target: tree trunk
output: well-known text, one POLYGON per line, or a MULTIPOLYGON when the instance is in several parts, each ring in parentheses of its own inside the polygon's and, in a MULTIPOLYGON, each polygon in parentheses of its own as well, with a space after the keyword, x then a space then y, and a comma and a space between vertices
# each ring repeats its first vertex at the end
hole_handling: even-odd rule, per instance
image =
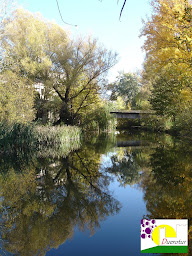
POLYGON ((67 125, 73 125, 73 120, 72 113, 70 111, 68 104, 67 105, 66 101, 63 101, 61 106, 59 116, 59 120, 54 123, 54 125, 58 125, 62 123, 60 122, 62 122, 67 125))

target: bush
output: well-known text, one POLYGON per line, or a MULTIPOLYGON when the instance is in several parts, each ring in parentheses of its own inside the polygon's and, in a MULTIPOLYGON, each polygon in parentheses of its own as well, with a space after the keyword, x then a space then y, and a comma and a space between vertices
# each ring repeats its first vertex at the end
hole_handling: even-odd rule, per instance
POLYGON ((186 136, 190 136, 191 138, 192 132, 192 107, 189 107, 191 108, 186 109, 181 112, 177 114, 177 116, 175 120, 175 124, 174 128, 179 131, 180 131, 180 134, 186 136))
POLYGON ((141 120, 141 126, 147 129, 154 131, 166 131, 170 130, 173 124, 171 120, 172 119, 168 117, 164 117, 155 115, 150 115, 150 116, 141 120))
POLYGON ((98 108, 85 117, 87 118, 86 119, 83 126, 83 129, 91 131, 99 131, 97 132, 104 131, 109 131, 107 132, 113 131, 116 127, 116 118, 112 115, 110 113, 110 108, 108 105, 104 105, 104 106, 98 108))
POLYGON ((18 123, 14 123, 16 124, 9 125, 5 123, 0 123, 0 146, 4 148, 20 148, 35 147, 37 144, 37 142, 33 125, 29 125, 18 123))

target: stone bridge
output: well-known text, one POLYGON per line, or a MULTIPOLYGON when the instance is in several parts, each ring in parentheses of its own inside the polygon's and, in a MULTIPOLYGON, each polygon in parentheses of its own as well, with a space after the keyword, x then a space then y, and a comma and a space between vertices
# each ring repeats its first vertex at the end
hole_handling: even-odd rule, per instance
POLYGON ((133 119, 138 119, 148 117, 150 115, 154 115, 155 113, 154 111, 150 111, 134 110, 123 110, 121 111, 112 111, 109 113, 114 114, 115 114, 117 118, 133 119))

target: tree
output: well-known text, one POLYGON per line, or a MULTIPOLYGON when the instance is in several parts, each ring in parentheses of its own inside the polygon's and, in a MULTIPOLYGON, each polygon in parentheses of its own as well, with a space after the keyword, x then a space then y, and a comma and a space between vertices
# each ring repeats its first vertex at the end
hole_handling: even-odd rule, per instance
MULTIPOLYGON (((5 37, 4 30, 4 22, 12 13, 14 9, 14 2, 16 1, 12 0, 4 0, 0 1, 0 61, 3 58, 4 54, 4 50, 1 46, 1 41, 3 37, 4 35, 5 37)), ((1 69, 2 67, 0 62, 0 64, 0 71, 1 69)))
MULTIPOLYGON (((191 84, 192 78, 191 74, 192 44, 192 33, 191 29, 192 19, 192 9, 191 2, 187 0, 182 0, 178 1, 174 0, 152 0, 153 14, 151 18, 144 22, 144 26, 142 31, 141 36, 145 36, 145 42, 143 47, 146 52, 146 58, 144 68, 145 69, 144 76, 151 88, 151 97, 150 101, 153 107, 157 112, 158 114, 173 118, 174 122, 179 118, 182 123, 182 119, 180 117, 185 116, 189 117, 189 100, 192 95, 192 88, 191 84), (183 96, 187 93, 187 97, 183 96)), ((178 128, 183 126, 177 123, 178 128)), ((191 122, 189 119, 189 125, 191 122)))
POLYGON ((0 25, 2 25, 4 19, 6 19, 10 14, 13 11, 15 2, 14 0, 2 0, 0 3, 0 25))
POLYGON ((153 75, 164 67, 171 64, 177 67, 178 71, 184 74, 190 75, 191 71, 192 43, 192 33, 191 29, 192 15, 192 10, 190 2, 191 1, 185 0, 178 1, 174 0, 153 0, 152 3, 153 10, 153 14, 151 18, 144 22, 144 24, 141 35, 145 37, 145 42, 143 48, 146 52, 146 61, 147 65, 151 67, 153 75))
POLYGON ((21 76, 25 76, 35 83, 41 81, 45 88, 45 97, 50 99, 55 93, 61 101, 61 105, 59 113, 59 119, 56 123, 58 124, 62 122, 69 124, 73 124, 78 119, 78 115, 82 109, 86 109, 92 104, 97 103, 102 80, 107 72, 117 61, 117 55, 106 49, 102 46, 98 44, 97 40, 89 38, 86 39, 70 40, 67 34, 62 28, 55 24, 43 21, 41 18, 23 10, 19 9, 12 20, 8 20, 4 26, 6 34, 2 41, 2 46, 6 53, 6 57, 3 59, 2 64, 4 68, 10 69, 17 73, 21 76), (12 63, 6 67, 7 60, 12 63))
POLYGON ((110 99, 113 100, 117 100, 119 96, 120 97, 122 98, 124 102, 126 107, 135 107, 136 105, 135 98, 138 93, 140 89, 140 85, 138 76, 136 74, 132 73, 120 73, 120 74, 117 78, 116 82, 108 86, 108 89, 112 91, 110 99))
POLYGON ((150 101, 154 110, 156 111, 158 115, 163 115, 171 117, 175 120, 176 115, 177 115, 181 108, 181 91, 183 87, 182 81, 178 80, 176 70, 174 73, 172 69, 168 75, 168 71, 160 73, 152 83, 153 88, 151 92, 151 96, 150 101))
POLYGON ((44 51, 45 47, 45 38, 43 35, 44 30, 43 23, 39 20, 34 18, 28 12, 24 12, 22 9, 18 9, 10 16, 4 18, 1 25, 0 56, 0 69, 1 81, 0 85, 1 91, 0 103, 1 113, 1 120, 5 120, 11 122, 28 122, 34 120, 34 90, 32 83, 39 81, 47 71, 47 68, 50 67, 50 63, 44 51))
POLYGON ((29 12, 22 9, 18 9, 10 16, 4 20, 2 28, 3 34, 0 46, 4 53, 4 55, 1 60, 2 70, 10 70, 18 74, 19 76, 28 78, 33 82, 38 82, 45 78, 47 74, 48 70, 51 66, 51 62, 47 56, 46 53, 49 42, 46 35, 49 31, 47 28, 49 25, 52 29, 51 24, 46 24, 42 19, 41 15, 34 15, 29 12))
POLYGON ((5 121, 9 123, 17 122, 24 123, 32 121, 34 118, 35 110, 34 112, 33 104, 34 94, 34 90, 31 86, 28 80, 17 76, 16 74, 10 71, 7 71, 0 74, 0 121, 5 121))
POLYGON ((60 110, 58 123, 63 122, 67 124, 73 124, 77 117, 80 110, 88 108, 91 104, 95 104, 99 93, 102 80, 105 74, 112 66, 116 64, 116 55, 102 47, 98 45, 97 41, 93 39, 89 38, 86 41, 81 39, 75 42, 71 42, 69 54, 67 56, 62 48, 58 45, 56 51, 54 55, 50 56, 54 67, 54 69, 51 75, 53 79, 53 87, 55 91, 58 95, 62 102, 61 108, 60 110))

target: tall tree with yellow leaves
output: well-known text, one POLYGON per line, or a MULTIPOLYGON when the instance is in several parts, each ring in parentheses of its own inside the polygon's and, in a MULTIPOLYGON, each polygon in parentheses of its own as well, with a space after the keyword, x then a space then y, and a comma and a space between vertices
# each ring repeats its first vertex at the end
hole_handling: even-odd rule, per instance
POLYGON ((154 71, 159 71, 161 68, 171 64, 177 66, 180 71, 185 69, 186 71, 191 68, 192 60, 192 32, 191 28, 192 20, 192 7, 189 0, 153 0, 152 3, 153 9, 153 13, 152 17, 148 20, 144 22, 144 26, 140 36, 145 36, 146 38, 143 48, 146 52, 148 65, 152 66, 154 71))
POLYGON ((151 102, 153 107, 157 112, 159 114, 174 117, 174 121, 179 113, 181 116, 185 110, 186 112, 186 99, 191 98, 192 92, 192 78, 191 74, 192 68, 192 32, 191 28, 192 22, 192 8, 191 1, 187 0, 152 0, 153 14, 151 18, 144 22, 144 26, 142 31, 141 36, 145 36, 145 40, 143 48, 146 52, 145 71, 145 76, 152 85, 152 98, 151 102), (187 97, 182 97, 182 94, 187 91, 187 97))

